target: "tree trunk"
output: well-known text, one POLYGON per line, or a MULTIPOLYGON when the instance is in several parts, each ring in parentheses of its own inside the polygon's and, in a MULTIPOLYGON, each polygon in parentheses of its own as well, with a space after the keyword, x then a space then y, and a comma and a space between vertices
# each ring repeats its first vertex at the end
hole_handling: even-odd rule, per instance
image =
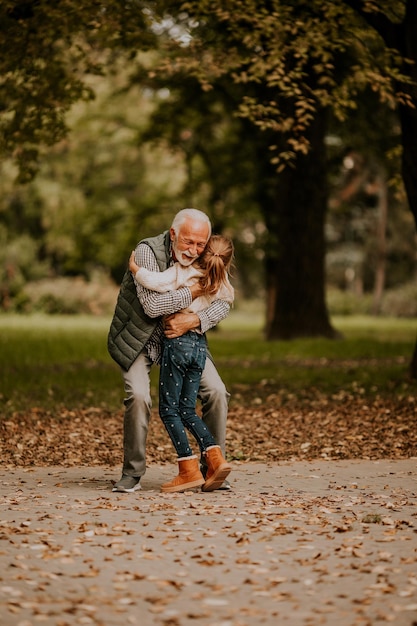
POLYGON ((372 308, 372 312, 375 316, 380 314, 382 299, 385 285, 386 253, 386 237, 388 206, 388 197, 385 173, 380 172, 377 178, 378 214, 377 235, 376 266, 372 308))
POLYGON ((417 380, 417 338, 416 340, 412 357, 409 368, 409 372, 410 376, 413 380, 417 380))
MULTIPOLYGON (((400 106, 400 115, 403 143, 402 175, 406 191, 410 209, 413 214, 417 226, 417 182, 416 178, 417 166, 417 111, 415 108, 400 106)), ((417 379, 417 339, 416 341, 409 368, 410 375, 412 379, 417 379)), ((417 93, 415 93, 413 100, 417 107, 417 93)))
POLYGON ((323 112, 318 114, 311 127, 309 137, 311 148, 308 154, 298 156, 295 168, 286 167, 284 171, 271 177, 262 203, 269 239, 266 249, 267 305, 266 336, 268 340, 321 336, 334 338, 338 335, 330 323, 325 301, 325 244, 324 229, 327 204, 326 171, 326 152, 324 142, 326 127, 326 116, 323 112))
MULTIPOLYGON (((410 74, 413 81, 411 85, 401 86, 409 95, 414 107, 409 106, 399 105, 399 111, 401 127, 403 151, 402 162, 402 175, 406 191, 410 209, 413 214, 416 226, 417 228, 417 179, 416 175, 417 169, 417 52, 417 43, 415 35, 415 27, 417 16, 417 6, 416 2, 408 1, 406 5, 407 12, 403 22, 404 28, 404 55, 414 63, 407 65, 410 69, 410 74)), ((416 341, 413 354, 410 364, 410 374, 413 379, 417 379, 417 339, 416 341)))
POLYGON ((402 175, 409 205, 417 227, 417 224, 417 109, 417 3, 408 2, 410 14, 404 19, 405 39, 405 46, 404 55, 414 63, 406 65, 410 68, 410 77, 413 81, 411 85, 400 85, 398 89, 407 92, 414 106, 407 106, 403 104, 399 104, 399 109, 401 128, 401 135, 403 148, 402 165, 402 175))

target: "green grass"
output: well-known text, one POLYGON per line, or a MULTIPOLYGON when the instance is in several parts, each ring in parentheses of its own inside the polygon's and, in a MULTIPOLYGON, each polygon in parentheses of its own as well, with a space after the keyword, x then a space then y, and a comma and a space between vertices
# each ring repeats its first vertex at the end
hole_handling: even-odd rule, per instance
MULTIPOLYGON (((298 393, 316 389, 324 393, 333 394, 341 390, 355 390, 365 395, 370 394, 416 393, 416 384, 408 381, 407 372, 416 336, 415 320, 357 316, 334 318, 332 323, 344 336, 338 340, 312 339, 266 342, 262 334, 262 311, 244 311, 237 309, 216 330, 209 333, 209 345, 223 379, 234 395, 245 401, 249 398, 262 397, 283 389, 290 393, 298 393)), ((84 316, 32 316, 2 315, 0 319, 0 409, 2 417, 34 407, 51 411, 63 406, 70 408, 95 406, 112 411, 122 409, 123 389, 120 371, 107 354, 106 341, 110 319, 84 316)), ((152 376, 154 391, 158 373, 156 368, 152 376)))
POLYGON ((258 315, 245 316, 241 311, 233 319, 233 314, 221 324, 220 330, 209 334, 210 348, 227 385, 264 386, 264 395, 282 387, 290 392, 298 392, 314 388, 329 394, 337 393, 340 389, 357 390, 364 394, 381 394, 399 392, 415 387, 408 379, 408 367, 413 351, 416 334, 416 320, 368 317, 364 316, 339 317, 332 320, 333 326, 343 335, 339 340, 319 339, 305 339, 265 342, 262 333, 262 318, 258 315))
POLYGON ((110 319, 85 316, 13 316, 0 316, 0 400, 3 414, 9 414, 13 411, 23 411, 29 407, 38 407, 53 411, 55 407, 64 405, 69 408, 77 406, 101 406, 111 409, 120 408, 123 396, 122 387, 122 379, 118 368, 112 361, 107 353, 106 342, 110 319))

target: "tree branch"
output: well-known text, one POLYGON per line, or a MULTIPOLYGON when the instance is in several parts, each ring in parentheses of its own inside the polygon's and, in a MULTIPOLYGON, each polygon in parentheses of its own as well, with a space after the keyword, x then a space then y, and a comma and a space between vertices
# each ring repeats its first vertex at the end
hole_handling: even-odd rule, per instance
MULTIPOLYGON (((389 48, 393 48, 399 51, 404 56, 403 30, 404 26, 404 20, 399 23, 392 22, 385 14, 378 12, 370 12, 365 10, 363 0, 343 0, 344 3, 352 9, 360 16, 381 36, 385 43, 389 48)), ((407 0, 408 5, 413 0, 407 0)))

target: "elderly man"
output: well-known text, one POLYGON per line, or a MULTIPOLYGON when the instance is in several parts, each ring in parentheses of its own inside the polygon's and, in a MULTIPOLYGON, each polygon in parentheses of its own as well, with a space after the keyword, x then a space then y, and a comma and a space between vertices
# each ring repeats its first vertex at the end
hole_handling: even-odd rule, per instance
MULTIPOLYGON (((161 340, 163 333, 170 338, 178 337, 193 329, 199 329, 204 333, 226 317, 230 308, 227 302, 217 299, 206 309, 198 313, 182 313, 194 299, 202 294, 199 284, 165 293, 152 292, 136 283, 128 270, 123 279, 108 337, 108 351, 121 368, 124 381, 125 395, 124 434, 123 438, 124 454, 122 476, 112 490, 130 493, 140 489, 140 480, 146 470, 146 441, 151 409, 150 380, 149 376, 152 365, 159 362, 161 351, 161 340)), ((153 271, 163 271, 176 260, 183 266, 189 266, 202 253, 211 234, 210 220, 204 213, 195 209, 184 209, 175 216, 169 231, 142 241, 138 244, 135 255, 138 265, 153 271)), ((202 403, 202 418, 225 454, 225 435, 229 395, 211 359, 207 359, 198 394, 202 403)), ((222 488, 230 488, 226 480, 222 488)))

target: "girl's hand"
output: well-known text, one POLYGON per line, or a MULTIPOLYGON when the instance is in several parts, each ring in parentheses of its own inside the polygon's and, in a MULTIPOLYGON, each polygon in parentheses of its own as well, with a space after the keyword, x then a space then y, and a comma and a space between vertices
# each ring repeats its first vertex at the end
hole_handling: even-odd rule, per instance
POLYGON ((129 269, 135 277, 136 272, 140 269, 140 268, 135 261, 135 253, 133 250, 132 252, 129 259, 129 269))
POLYGON ((198 297, 204 294, 205 293, 199 281, 198 280, 195 284, 189 287, 191 294, 193 300, 198 297))

